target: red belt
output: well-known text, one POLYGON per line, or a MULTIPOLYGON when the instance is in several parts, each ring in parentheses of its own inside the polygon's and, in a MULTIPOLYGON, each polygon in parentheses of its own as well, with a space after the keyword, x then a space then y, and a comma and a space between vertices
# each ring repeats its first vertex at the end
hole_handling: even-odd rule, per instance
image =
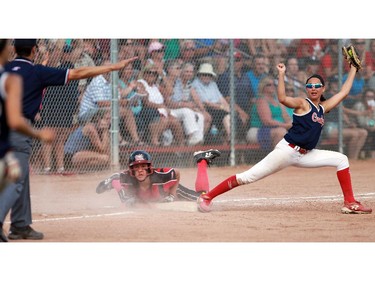
POLYGON ((294 144, 290 143, 288 145, 297 151, 301 154, 305 154, 309 152, 309 150, 302 148, 294 144))

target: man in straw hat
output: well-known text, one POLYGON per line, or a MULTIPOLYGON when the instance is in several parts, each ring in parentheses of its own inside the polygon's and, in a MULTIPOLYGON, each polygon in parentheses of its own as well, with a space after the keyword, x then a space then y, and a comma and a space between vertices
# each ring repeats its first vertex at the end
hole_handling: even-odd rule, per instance
POLYGON ((208 63, 201 64, 197 73, 197 78, 193 81, 192 86, 197 91, 198 95, 205 107, 207 111, 212 117, 212 126, 214 126, 221 132, 225 131, 224 138, 224 144, 229 140, 230 132, 230 108, 228 103, 223 96, 220 91, 216 83, 215 79, 217 76, 213 69, 212 64, 208 63))

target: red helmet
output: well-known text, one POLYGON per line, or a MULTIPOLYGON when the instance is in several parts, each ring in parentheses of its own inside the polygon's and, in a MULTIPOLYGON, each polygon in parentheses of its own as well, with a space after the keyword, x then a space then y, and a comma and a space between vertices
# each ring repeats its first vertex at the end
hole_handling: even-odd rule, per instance
POLYGON ((153 173, 151 158, 150 154, 145 151, 141 150, 137 150, 133 152, 132 152, 130 156, 129 155, 128 165, 130 172, 131 170, 131 175, 134 176, 135 174, 133 167, 134 165, 143 164, 145 163, 148 164, 147 174, 149 175, 153 173))

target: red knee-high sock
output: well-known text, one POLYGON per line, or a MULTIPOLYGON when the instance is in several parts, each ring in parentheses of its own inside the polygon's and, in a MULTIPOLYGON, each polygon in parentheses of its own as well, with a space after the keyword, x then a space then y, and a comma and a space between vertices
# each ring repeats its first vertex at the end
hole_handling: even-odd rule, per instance
POLYGON ((195 189, 197 192, 201 192, 203 191, 207 193, 209 190, 209 181, 207 171, 207 167, 208 165, 206 160, 203 160, 197 163, 198 170, 195 184, 195 189))
POLYGON ((231 189, 236 187, 239 186, 238 182, 237 182, 235 174, 222 182, 209 192, 206 195, 210 198, 212 199, 219 195, 228 191, 231 189))
POLYGON ((341 188, 343 193, 344 199, 345 201, 349 202, 353 202, 355 201, 352 188, 351 178, 350 174, 349 167, 348 168, 338 171, 337 172, 337 176, 340 183, 341 188))

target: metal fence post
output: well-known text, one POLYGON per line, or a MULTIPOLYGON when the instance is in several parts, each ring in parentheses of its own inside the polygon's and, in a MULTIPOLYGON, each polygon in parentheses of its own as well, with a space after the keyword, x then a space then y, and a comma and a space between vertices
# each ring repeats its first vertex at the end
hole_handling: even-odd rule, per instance
MULTIPOLYGON (((111 103, 111 127, 110 131, 111 139, 111 170, 119 170, 119 111, 118 78, 118 71, 112 71, 111 74, 112 96, 111 103)), ((111 62, 115 64, 118 60, 118 39, 111 39, 111 62)))
POLYGON ((229 56, 229 60, 230 82, 230 89, 229 87, 230 93, 230 113, 231 117, 230 119, 231 123, 231 127, 230 142, 230 166, 234 166, 236 165, 235 152, 235 137, 236 133, 235 122, 235 98, 234 77, 234 40, 230 38, 230 43, 229 49, 230 51, 229 56))
MULTIPOLYGON (((339 152, 343 153, 343 104, 342 101, 339 105, 338 126, 338 134, 339 132, 338 139, 339 137, 338 148, 339 152)), ((343 64, 341 47, 343 46, 343 40, 339 38, 338 43, 338 85, 340 90, 342 86, 343 68, 343 64)))

